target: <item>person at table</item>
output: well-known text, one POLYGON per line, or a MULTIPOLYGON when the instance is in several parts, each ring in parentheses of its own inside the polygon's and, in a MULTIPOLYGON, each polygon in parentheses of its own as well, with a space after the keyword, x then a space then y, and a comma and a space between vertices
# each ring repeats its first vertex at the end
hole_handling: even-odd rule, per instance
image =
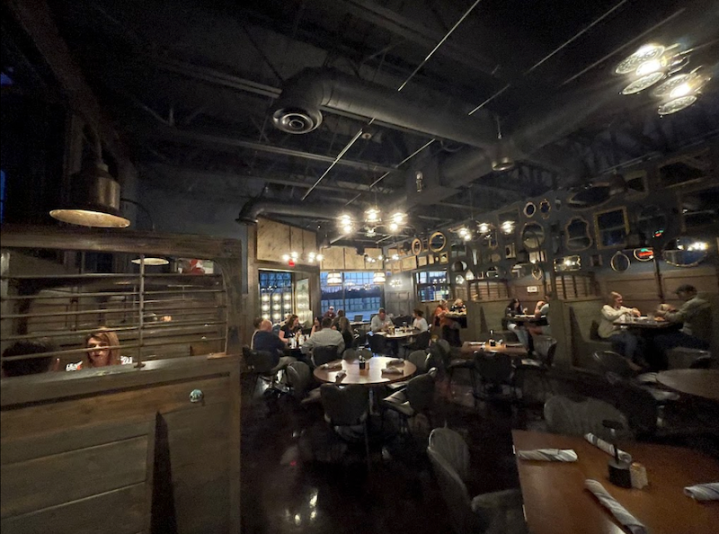
POLYGON ((413 324, 413 329, 421 333, 427 331, 429 328, 428 324, 425 318, 423 317, 424 313, 421 309, 415 309, 413 312, 414 319, 413 324))
POLYGON ((375 316, 372 317, 370 325, 370 330, 374 333, 378 332, 385 331, 393 325, 392 320, 388 317, 384 308, 380 308, 375 316))
POLYGON ((505 316, 509 319, 507 323, 507 329, 515 333, 518 339, 526 349, 529 347, 528 337, 528 333, 523 326, 511 321, 511 318, 517 315, 526 314, 527 309, 522 307, 522 306, 518 298, 513 298, 509 303, 505 310, 505 316))
POLYGON ((313 321, 313 325, 310 332, 310 336, 314 335, 315 333, 321 329, 322 317, 318 316, 316 317, 315 317, 313 321))
POLYGON ((271 321, 265 319, 259 324, 259 329, 254 338, 254 350, 261 352, 267 352, 279 358, 279 363, 283 365, 288 365, 296 361, 294 357, 284 356, 284 352, 286 345, 284 341, 276 334, 272 330, 273 326, 271 321))
POLYGON ((338 326, 340 318, 346 317, 346 313, 345 313, 344 309, 338 309, 336 315, 333 320, 333 326, 335 327, 339 330, 338 326))
POLYGON ((329 306, 328 310, 324 313, 323 318, 329 318, 333 320, 336 318, 336 315, 334 306, 329 306))
POLYGON ((94 368, 121 364, 119 341, 117 334, 113 331, 101 329, 88 335, 86 339, 86 348, 89 349, 87 353, 87 368, 94 368))
POLYGON ((50 355, 26 359, 6 360, 8 357, 31 355, 57 351, 55 346, 49 338, 40 338, 36 340, 27 340, 19 341, 8 347, 2 354, 2 377, 13 377, 44 373, 46 372, 59 370, 61 360, 50 355))
POLYGON ((601 310, 601 317, 598 329, 598 335, 603 339, 610 341, 612 345, 612 350, 621 354, 633 362, 641 367, 646 367, 646 363, 639 349, 639 338, 625 328, 613 323, 621 319, 628 319, 632 317, 641 317, 641 312, 636 308, 630 308, 623 306, 623 296, 617 292, 610 292, 607 298, 606 303, 601 310))
POLYGON ((551 332, 549 322, 549 300, 552 296, 552 294, 547 292, 545 300, 539 300, 535 307, 534 316, 539 319, 545 319, 547 324, 545 325, 530 325, 526 327, 528 332, 533 335, 551 335, 551 332))
POLYGON ((346 316, 339 316, 339 312, 341 312, 344 310, 338 310, 338 319, 336 319, 336 328, 341 334, 345 344, 345 347, 349 348, 352 347, 354 339, 354 333, 352 329, 351 324, 349 320, 346 316))
POLYGON ((434 311, 432 315, 432 325, 434 333, 439 337, 442 337, 442 326, 449 320, 444 317, 448 309, 445 301, 441 301, 437 306, 434 311))
POLYGON ((705 350, 709 348, 712 334, 712 316, 711 307, 708 301, 698 296, 696 288, 689 284, 683 284, 676 291, 677 296, 685 303, 678 310, 666 307, 658 309, 655 313, 659 318, 674 323, 684 323, 681 330, 658 335, 654 337, 653 341, 663 358, 662 362, 666 367, 666 351, 675 347, 684 347, 705 350))
POLYGON ((309 354, 313 348, 320 346, 337 346, 339 356, 345 351, 345 343, 342 334, 332 327, 332 319, 328 317, 323 317, 321 324, 321 328, 309 337, 302 346, 301 349, 304 354, 309 354))
POLYGON ((262 317, 256 317, 253 321, 253 328, 254 328, 251 339, 250 344, 250 349, 254 349, 254 342, 255 336, 259 330, 260 325, 263 321, 262 317))
POLYGON ((282 339, 287 345, 293 337, 294 338, 297 333, 301 332, 302 328, 299 322, 299 317, 295 314, 290 314, 285 323, 281 328, 279 334, 280 339, 282 339))

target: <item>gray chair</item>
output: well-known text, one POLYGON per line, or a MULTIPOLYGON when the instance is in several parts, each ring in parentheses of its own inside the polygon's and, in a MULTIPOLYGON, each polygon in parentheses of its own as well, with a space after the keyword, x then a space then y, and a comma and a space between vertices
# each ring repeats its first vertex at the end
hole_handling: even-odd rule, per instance
POLYGON ((253 385, 252 393, 253 395, 260 377, 269 379, 270 385, 267 391, 283 393, 281 389, 275 387, 276 378, 278 373, 285 370, 287 366, 295 362, 295 358, 289 357, 281 357, 277 354, 272 354, 265 351, 257 351, 245 346, 243 348, 243 356, 247 371, 255 377, 253 385))
POLYGON ((415 377, 408 381, 405 388, 390 395, 382 400, 382 404, 383 408, 395 411, 400 416, 400 432, 409 432, 408 420, 423 412, 429 418, 429 412, 433 406, 434 400, 436 369, 432 369, 426 374, 415 377))
POLYGON ((422 350, 422 351, 426 350, 429 346, 431 338, 431 334, 429 331, 425 331, 418 334, 414 337, 414 341, 410 343, 401 345, 403 349, 407 352, 422 350))
POLYGON ((535 352, 538 358, 528 358, 522 359, 515 364, 514 386, 522 392, 522 402, 526 401, 527 397, 525 387, 528 382, 528 378, 532 376, 538 376, 542 387, 542 402, 546 399, 548 392, 552 392, 551 382, 547 376, 553 366, 558 342, 554 337, 541 335, 543 336, 534 336, 534 340, 535 352))
POLYGON ((497 533, 516 534, 525 534, 527 530, 523 517, 521 491, 517 489, 507 490, 483 494, 470 498, 465 482, 469 469, 470 458, 467 445, 458 433, 447 428, 439 428, 433 430, 430 436, 427 452, 443 496, 449 511, 452 524, 457 534, 497 533))
POLYGON ((346 439, 346 434, 337 432, 338 427, 348 427, 363 426, 367 465, 370 469, 370 456, 367 424, 369 405, 369 398, 367 390, 361 385, 340 386, 333 384, 323 384, 320 388, 320 396, 325 415, 325 421, 342 437, 346 439))
POLYGON ((474 353, 472 378, 473 394, 475 401, 480 400, 499 400, 509 398, 515 398, 515 391, 513 379, 514 369, 511 357, 507 354, 492 352, 478 351, 474 353), (505 395, 503 386, 509 386, 509 395, 505 395))
POLYGON ((369 348, 373 354, 378 355, 386 355, 388 352, 388 342, 385 336, 377 334, 368 335, 369 348))
POLYGON ((311 358, 313 363, 316 368, 324 364, 339 359, 338 351, 338 347, 334 345, 329 345, 327 346, 317 346, 312 349, 312 354, 311 358))
MULTIPOLYGON (((422 350, 418 350, 411 353, 407 359, 409 361, 417 367, 416 375, 426 374, 429 369, 430 355, 426 352, 422 350)), ((392 391, 396 391, 405 388, 408 382, 409 381, 402 381, 388 384, 387 388, 392 391)))
POLYGON ((596 366, 602 371, 609 382, 615 385, 622 382, 630 382, 646 389, 654 398, 656 402, 663 403, 670 401, 674 401, 679 399, 679 394, 643 384, 656 384, 656 373, 639 373, 630 365, 630 361, 625 357, 613 351, 597 351, 592 356, 596 366))
POLYGON ((627 420, 624 414, 609 404, 594 398, 589 398, 573 400, 563 396, 557 395, 549 399, 544 406, 544 415, 548 430, 552 433, 567 435, 582 436, 588 433, 592 433, 606 440, 613 439, 610 432, 603 424, 604 420, 619 421, 625 429, 617 432, 617 439, 630 440, 634 438, 627 420))
POLYGON ((296 400, 302 401, 305 397, 312 382, 312 373, 309 367, 306 363, 297 361, 289 365, 286 367, 287 383, 290 388, 290 392, 296 400))

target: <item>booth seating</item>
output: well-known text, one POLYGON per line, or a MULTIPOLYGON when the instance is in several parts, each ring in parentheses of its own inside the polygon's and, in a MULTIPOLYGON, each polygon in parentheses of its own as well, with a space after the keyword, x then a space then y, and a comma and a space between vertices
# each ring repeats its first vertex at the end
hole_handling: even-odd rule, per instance
POLYGON ((480 341, 489 340, 490 334, 493 330, 495 338, 517 343, 518 339, 515 333, 504 328, 503 320, 505 316, 505 311, 508 299, 506 300, 490 302, 471 302, 467 303, 468 331, 463 335, 467 340, 476 341, 480 341))
POLYGON ((574 364, 583 367, 592 368, 594 364, 591 357, 595 352, 612 351, 611 342, 600 338, 597 333, 598 323, 603 303, 599 298, 594 300, 580 301, 573 302, 569 307, 572 352, 575 359, 574 364))

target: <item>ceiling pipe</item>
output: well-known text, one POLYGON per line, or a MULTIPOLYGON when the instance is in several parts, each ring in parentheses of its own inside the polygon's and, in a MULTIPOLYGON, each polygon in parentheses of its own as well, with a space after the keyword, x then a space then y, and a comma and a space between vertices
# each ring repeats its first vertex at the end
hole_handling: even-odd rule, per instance
POLYGON ((350 76, 335 70, 310 68, 304 70, 286 82, 281 95, 272 108, 273 124, 279 129, 288 133, 303 134, 314 130, 322 123, 322 106, 378 120, 429 135, 451 140, 481 148, 487 148, 496 144, 497 134, 493 118, 483 111, 472 116, 440 107, 420 103, 415 99, 385 87, 350 76))
MULTIPOLYGON (((337 217, 337 213, 330 213, 325 205, 317 205, 293 203, 268 200, 259 198, 248 201, 244 204, 235 222, 243 224, 257 224, 258 217, 265 214, 305 217, 315 219, 333 220, 337 217)), ((343 208, 343 211, 351 216, 356 220, 361 220, 361 214, 352 209, 347 208, 343 208)))

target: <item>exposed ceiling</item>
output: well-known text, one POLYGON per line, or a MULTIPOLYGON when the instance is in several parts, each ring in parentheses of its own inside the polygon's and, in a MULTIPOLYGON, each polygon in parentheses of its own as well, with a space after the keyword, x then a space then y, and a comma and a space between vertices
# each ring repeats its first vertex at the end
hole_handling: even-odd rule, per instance
POLYGON ((719 52, 714 32, 719 20, 717 2, 666 0, 520 0, 411 0, 267 0, 246 2, 63 0, 50 3, 59 31, 104 108, 111 114, 147 184, 235 202, 239 209, 252 198, 323 208, 320 212, 277 213, 286 220, 310 228, 346 209, 361 210, 372 204, 409 211, 410 217, 430 226, 446 225, 503 205, 559 187, 569 187, 624 163, 671 152, 717 135, 719 128, 719 99, 715 81, 695 106, 660 120, 653 99, 645 94, 621 97, 612 66, 646 42, 681 43, 684 48, 696 47, 690 62, 716 71, 719 52), (317 92, 323 118, 319 127, 306 134, 288 134, 273 126, 273 114, 296 84, 317 92), (512 171, 496 172, 491 169, 498 122, 519 164, 512 171), (416 194, 415 171, 423 171, 425 192, 416 194), (303 74, 305 82, 294 79, 307 68, 322 70, 303 74))

